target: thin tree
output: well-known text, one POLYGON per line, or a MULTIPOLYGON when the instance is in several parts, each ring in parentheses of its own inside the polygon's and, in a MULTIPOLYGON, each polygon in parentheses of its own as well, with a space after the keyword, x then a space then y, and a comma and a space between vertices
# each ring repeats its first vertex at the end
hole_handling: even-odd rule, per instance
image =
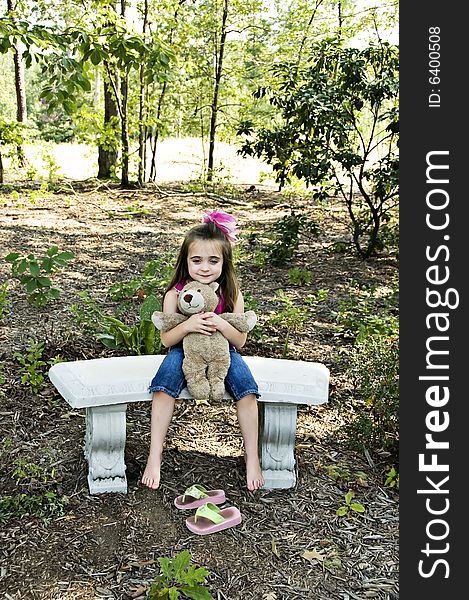
MULTIPOLYGON (((125 188, 129 186, 129 146, 128 123, 128 102, 129 80, 129 75, 127 66, 124 66, 122 71, 120 91, 121 91, 121 125, 122 147, 122 162, 121 183, 121 187, 125 188)), ((124 20, 125 18, 127 4, 126 0, 121 0, 121 15, 124 20)))
MULTIPOLYGON (((146 141, 147 137, 146 116, 147 116, 146 103, 147 87, 145 81, 145 61, 142 61, 139 74, 139 82, 140 86, 139 93, 139 145, 138 154, 139 158, 138 165, 138 181, 139 185, 143 185, 146 178, 146 141)), ((142 32, 144 39, 147 31, 148 17, 148 0, 144 0, 142 32)))
MULTIPOLYGON (((110 65, 106 63, 103 81, 104 111, 104 140, 99 144, 98 151, 98 179, 110 179, 112 170, 116 165, 118 154, 118 141, 116 138, 114 143, 112 137, 108 135, 108 131, 114 131, 115 123, 118 118, 118 109, 117 100, 108 73, 112 70, 110 65)), ((115 5, 111 2, 110 9, 116 11, 115 5)))
POLYGON ((220 43, 218 48, 216 48, 216 38, 215 41, 215 79, 212 100, 210 109, 211 115, 210 123, 209 142, 208 164, 207 169, 207 180, 211 182, 213 178, 214 156, 214 151, 218 111, 219 107, 218 104, 220 85, 223 74, 223 63, 227 33, 227 23, 229 8, 229 0, 224 0, 221 26, 220 43))
MULTIPOLYGON (((25 124, 27 120, 26 95, 25 89, 24 68, 22 57, 23 52, 20 39, 16 38, 14 44, 14 60, 15 82, 15 86, 17 105, 17 123, 25 124)), ((7 0, 7 12, 13 24, 16 24, 16 15, 17 3, 13 0, 7 0)), ((24 150, 22 144, 17 145, 17 154, 19 163, 22 168, 26 165, 26 160, 24 150)))

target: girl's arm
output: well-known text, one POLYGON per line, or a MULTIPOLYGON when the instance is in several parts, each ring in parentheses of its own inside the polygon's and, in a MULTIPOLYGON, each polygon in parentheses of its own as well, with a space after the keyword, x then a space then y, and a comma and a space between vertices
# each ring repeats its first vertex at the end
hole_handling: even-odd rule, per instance
MULTIPOLYGON (((206 335, 210 335, 216 330, 215 325, 211 323, 202 315, 207 313, 193 315, 187 320, 168 331, 160 333, 160 338, 162 343, 166 348, 178 344, 189 332, 198 332, 206 335)), ((173 288, 165 295, 163 303, 163 312, 171 314, 177 313, 177 303, 178 295, 176 289, 173 288)))
MULTIPOLYGON (((247 333, 243 333, 239 331, 229 323, 219 316, 214 313, 206 313, 210 315, 209 319, 228 341, 231 344, 237 349, 242 348, 246 342, 247 338, 247 333)), ((233 308, 233 313, 244 313, 244 300, 242 294, 240 292, 233 308)))

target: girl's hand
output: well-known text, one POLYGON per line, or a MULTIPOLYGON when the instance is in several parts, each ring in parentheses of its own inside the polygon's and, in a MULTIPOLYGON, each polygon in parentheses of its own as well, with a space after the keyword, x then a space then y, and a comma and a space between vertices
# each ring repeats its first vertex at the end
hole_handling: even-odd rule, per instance
POLYGON ((193 332, 197 333, 201 333, 205 335, 212 335, 216 330, 216 325, 209 320, 210 315, 215 313, 199 313, 193 315, 185 322, 187 327, 187 333, 193 332))
POLYGON ((226 321, 217 314, 213 312, 206 312, 204 314, 209 323, 213 325, 217 331, 218 331, 222 332, 226 325, 226 321))

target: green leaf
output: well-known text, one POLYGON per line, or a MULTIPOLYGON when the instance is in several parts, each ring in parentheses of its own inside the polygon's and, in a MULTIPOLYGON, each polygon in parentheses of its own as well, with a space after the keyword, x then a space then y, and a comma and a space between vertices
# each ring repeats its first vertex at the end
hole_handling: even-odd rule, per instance
POLYGON ((15 269, 17 274, 21 274, 25 272, 28 265, 28 263, 27 259, 23 258, 17 265, 15 269))
POLYGON ((37 280, 41 287, 50 287, 52 284, 51 280, 47 277, 43 276, 39 277, 38 276, 37 280))
POLYGON ((364 513, 365 511, 365 510, 364 506, 359 503, 352 503, 350 506, 351 509, 356 512, 360 513, 364 513))
POLYGON ((96 48, 91 52, 90 59, 92 63, 92 64, 96 66, 101 62, 102 58, 101 52, 97 49, 96 48))
POLYGON ((20 254, 16 252, 11 252, 13 253, 9 253, 8 255, 4 257, 4 260, 8 262, 14 262, 20 255, 20 254))
POLYGON ((160 302, 157 297, 153 295, 149 295, 142 304, 140 311, 140 316, 141 320, 146 321, 151 321, 151 317, 154 311, 160 310, 161 306, 160 302))
POLYGON ((42 261, 42 262, 41 266, 44 271, 48 273, 52 272, 53 266, 53 262, 52 258, 48 257, 45 257, 42 261))
POLYGON ((57 254, 56 259, 60 259, 62 261, 67 261, 72 259, 76 256, 75 255, 73 252, 69 251, 64 251, 57 254))
POLYGON ((336 514, 338 516, 345 516, 347 513, 348 512, 347 507, 343 506, 342 506, 337 509, 336 514))
POLYGON ((185 587, 185 586, 180 588, 182 593, 185 597, 190 598, 194 600, 212 600, 213 596, 207 588, 201 586, 197 586, 185 587))
POLYGON ((55 299, 59 298, 61 293, 59 289, 57 288, 50 288, 50 290, 48 290, 47 294, 49 298, 55 299))
POLYGON ((32 276, 37 277, 38 277, 40 273, 40 269, 38 263, 35 261, 29 263, 29 269, 32 276))
POLYGON ((165 577, 169 580, 172 578, 173 575, 172 560, 166 557, 159 557, 158 560, 162 572, 165 577))
POLYGON ((106 347, 113 349, 116 349, 117 347, 114 336, 108 334, 100 333, 95 335, 106 347))
POLYGON ((58 246, 53 246, 47 250, 47 254, 50 258, 58 253, 58 246))
POLYGON ((37 281, 34 279, 29 279, 28 277, 28 280, 24 282, 26 286, 26 291, 30 294, 36 290, 39 286, 37 281))

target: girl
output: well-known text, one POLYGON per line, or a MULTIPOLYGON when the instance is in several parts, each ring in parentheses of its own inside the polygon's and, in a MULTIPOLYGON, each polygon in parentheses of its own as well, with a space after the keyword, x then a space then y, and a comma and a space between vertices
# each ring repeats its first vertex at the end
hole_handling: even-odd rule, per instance
POLYGON ((256 490, 263 486, 264 482, 258 456, 258 416, 257 399, 260 395, 255 381, 248 367, 238 351, 246 342, 247 334, 240 332, 219 316, 223 312, 244 313, 244 303, 233 266, 232 245, 236 240, 236 217, 220 211, 206 211, 201 224, 190 230, 183 241, 177 260, 174 273, 163 298, 163 312, 177 313, 177 295, 187 282, 193 280, 208 284, 215 281, 219 283, 219 302, 214 312, 197 313, 169 331, 160 333, 162 344, 169 349, 149 387, 153 394, 152 402, 150 450, 142 480, 143 484, 152 489, 158 489, 160 481, 160 470, 164 440, 172 417, 175 401, 186 384, 182 368, 183 357, 182 340, 187 333, 198 332, 208 336, 218 330, 229 340, 231 364, 224 383, 236 403, 237 415, 244 443, 247 486, 249 490, 256 490))

